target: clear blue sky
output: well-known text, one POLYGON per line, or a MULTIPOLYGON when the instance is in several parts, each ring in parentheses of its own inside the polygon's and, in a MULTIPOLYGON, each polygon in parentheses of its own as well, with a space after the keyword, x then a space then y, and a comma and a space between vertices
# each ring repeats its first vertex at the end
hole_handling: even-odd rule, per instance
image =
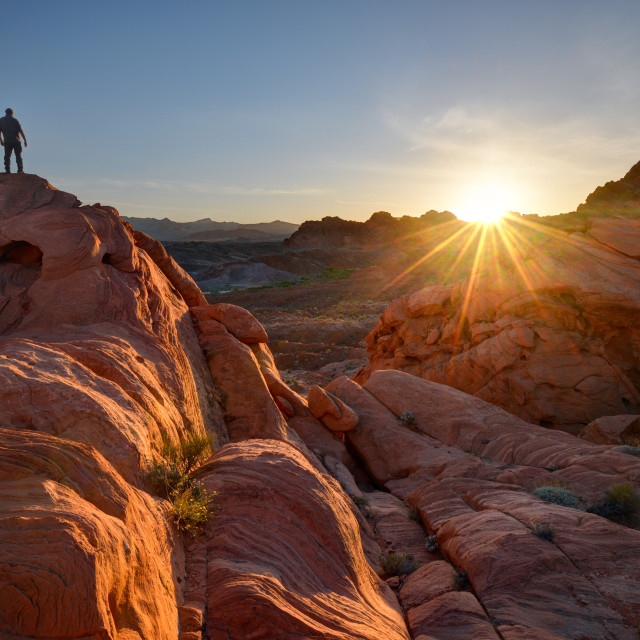
POLYGON ((511 210, 549 214, 573 210, 597 184, 621 177, 640 157, 640 2, 636 0, 448 0, 349 0, 119 1, 36 0, 10 3, 3 11, 3 99, 21 121, 30 144, 25 153, 25 169, 47 178, 57 187, 77 194, 82 201, 113 204, 124 215, 253 222, 280 219, 296 222, 333 215, 362 220, 378 209, 397 215, 418 215, 431 208, 457 210, 473 207, 476 200, 501 200, 511 210))

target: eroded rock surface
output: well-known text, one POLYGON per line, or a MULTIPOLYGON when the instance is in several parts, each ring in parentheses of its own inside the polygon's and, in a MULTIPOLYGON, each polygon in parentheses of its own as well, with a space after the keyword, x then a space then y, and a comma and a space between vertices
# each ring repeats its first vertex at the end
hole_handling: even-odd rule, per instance
POLYGON ((219 492, 221 511, 206 531, 208 584, 206 597, 209 614, 207 637, 216 640, 248 638, 297 638, 306 637, 408 640, 406 626, 394 595, 369 567, 363 554, 358 523, 353 514, 353 506, 334 480, 318 471, 302 451, 288 443, 264 440, 225 446, 199 473, 208 490, 219 492))
POLYGON ((526 421, 575 432, 602 415, 640 413, 640 264, 635 247, 640 246, 640 228, 636 220, 587 219, 584 232, 567 233, 515 218, 483 233, 486 245, 503 244, 502 258, 484 264, 480 251, 478 272, 465 280, 445 287, 438 285, 414 292, 391 303, 368 338, 371 363, 355 378, 363 383, 374 370, 395 369, 451 386, 503 407, 526 421))
POLYGON ((136 246, 132 231, 110 207, 81 206, 74 196, 57 191, 37 176, 0 176, 0 423, 2 500, 0 531, 0 631, 20 637, 175 638, 178 632, 177 604, 181 597, 178 585, 181 551, 167 517, 167 503, 149 494, 143 477, 165 440, 176 442, 191 433, 210 432, 217 446, 227 439, 220 411, 212 396, 213 387, 183 295, 169 280, 145 251, 136 246))
POLYGON ((434 566, 434 585, 424 592, 433 599, 420 598, 414 588, 429 571, 429 561, 407 582, 408 592, 398 594, 406 608, 411 632, 431 636, 427 629, 439 630, 434 637, 455 637, 457 626, 469 627, 461 637, 495 637, 495 631, 508 638, 573 638, 578 637, 633 638, 640 618, 640 567, 633 549, 640 541, 640 533, 581 510, 541 501, 530 492, 538 486, 560 484, 575 491, 585 507, 600 500, 608 485, 627 482, 638 488, 640 460, 607 447, 585 442, 569 434, 525 423, 499 408, 447 386, 395 371, 376 371, 363 387, 345 378, 333 381, 328 388, 359 414, 359 427, 345 435, 377 483, 412 506, 451 564, 449 589, 443 564, 434 566), (470 594, 449 594, 454 588, 453 571, 465 572, 471 589, 470 594), (532 531, 543 524, 552 530, 552 541, 537 537, 532 531), (414 418, 410 423, 400 417, 408 410, 414 418), (457 606, 463 613, 457 618, 452 614, 457 606), (391 442, 394 455, 387 455, 391 442))

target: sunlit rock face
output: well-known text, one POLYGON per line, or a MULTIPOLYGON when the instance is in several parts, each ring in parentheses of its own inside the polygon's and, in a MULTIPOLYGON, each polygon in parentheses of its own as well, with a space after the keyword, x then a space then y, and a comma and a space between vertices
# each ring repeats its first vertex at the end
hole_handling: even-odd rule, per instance
POLYGON ((147 491, 143 477, 164 438, 175 441, 189 433, 209 432, 220 445, 227 437, 219 409, 212 395, 212 384, 186 302, 145 251, 135 246, 132 229, 110 207, 81 206, 74 196, 56 190, 36 175, 0 176, 0 494, 0 633, 2 637, 58 638, 176 638, 180 548, 166 514, 166 503, 147 491))
POLYGON ((374 570, 380 549, 365 529, 362 515, 303 442, 322 449, 333 471, 359 492, 345 465, 354 465, 342 442, 309 413, 306 401, 283 383, 275 366, 264 328, 248 311, 228 304, 208 305, 199 289, 156 240, 131 229, 112 208, 100 205, 82 206, 73 195, 59 192, 38 176, 0 176, 0 561, 0 637, 40 639, 169 640, 223 639, 308 637, 410 640, 397 600, 374 570), (211 434, 215 453, 198 476, 222 508, 196 539, 178 533, 167 502, 154 495, 146 476, 154 460, 160 459, 163 441, 178 442, 193 434, 211 434))
POLYGON ((334 479, 327 475, 315 457, 302 448, 286 442, 261 439, 228 445, 215 454, 199 475, 209 491, 217 491, 221 508, 218 516, 208 525, 205 533, 206 573, 204 579, 208 612, 207 637, 216 640, 252 638, 275 638, 284 639, 312 638, 368 640, 410 640, 398 602, 389 588, 382 582, 365 560, 355 506, 334 479))
POLYGON ((478 233, 484 235, 485 249, 500 257, 489 263, 484 259, 481 240, 477 270, 468 279, 446 287, 434 286, 413 293, 391 303, 367 338, 371 363, 355 378, 362 383, 377 369, 397 369, 460 389, 504 408, 529 422, 574 431, 603 415, 640 414, 640 223, 635 220, 595 218, 586 220, 583 231, 566 232, 535 224, 524 218, 515 218, 478 233))

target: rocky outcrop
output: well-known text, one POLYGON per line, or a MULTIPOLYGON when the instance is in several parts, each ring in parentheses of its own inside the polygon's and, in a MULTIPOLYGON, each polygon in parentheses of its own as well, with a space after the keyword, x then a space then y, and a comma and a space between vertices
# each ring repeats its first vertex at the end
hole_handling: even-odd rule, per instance
POLYGON ((604 416, 595 420, 588 425, 578 434, 580 438, 599 444, 623 444, 632 446, 636 446, 640 445, 640 416, 636 415, 622 415, 620 416, 604 416))
POLYGON ((594 190, 586 199, 584 203, 578 206, 577 213, 585 215, 612 216, 630 218, 640 218, 640 161, 630 169, 624 177, 617 181, 610 181, 594 190))
POLYGON ((458 222, 454 214, 448 211, 440 212, 432 210, 419 217, 404 216, 397 219, 387 212, 376 212, 365 222, 349 221, 333 216, 328 216, 319 221, 306 221, 283 243, 288 248, 355 247, 371 247, 388 245, 399 239, 403 239, 426 232, 439 225, 455 225, 464 226, 465 223, 458 222))
POLYGON ((299 637, 322 626, 325 637, 394 638, 409 640, 406 627, 394 596, 370 567, 379 552, 362 516, 303 443, 324 448, 330 467, 348 483, 353 462, 342 444, 309 414, 306 401, 282 383, 260 323, 244 309, 225 304, 208 306, 193 280, 171 259, 157 241, 131 229, 110 206, 81 206, 75 197, 57 191, 37 176, 0 176, 0 494, 0 636, 37 639, 79 637, 121 640, 159 639, 244 638, 248 630, 263 637, 299 637), (153 462, 161 459, 164 443, 177 443, 193 434, 210 434, 216 454, 199 478, 217 496, 222 516, 197 538, 186 543, 173 524, 169 502, 154 494, 146 478, 153 462))
POLYGON ((458 388, 504 408, 528 422, 575 431, 602 415, 628 414, 640 411, 640 287, 640 272, 637 251, 640 241, 638 222, 597 218, 588 221, 589 232, 568 234, 531 225, 516 217, 485 233, 487 245, 502 245, 502 256, 487 264, 479 253, 480 268, 467 279, 446 287, 438 285, 414 292, 391 303, 368 338, 371 363, 355 378, 363 383, 374 370, 396 369, 458 388))
POLYGON ((358 428, 344 434, 379 486, 411 505, 442 555, 421 559, 421 568, 397 589, 413 636, 495 638, 556 638, 595 637, 612 639, 635 638, 640 617, 640 566, 634 550, 640 541, 640 533, 584 511, 585 506, 598 501, 609 484, 628 482, 638 487, 640 460, 607 447, 584 442, 571 435, 525 423, 497 407, 452 388, 396 371, 376 371, 363 387, 345 378, 333 381, 327 388, 360 415, 358 428), (531 491, 547 484, 573 490, 583 503, 579 509, 541 501, 531 491), (546 540, 536 534, 542 527, 549 535, 546 540))
POLYGON ((12 637, 175 638, 178 632, 176 605, 180 599, 180 546, 166 516, 167 503, 149 493, 143 477, 165 440, 176 442, 191 433, 210 433, 218 447, 227 437, 220 411, 213 398, 211 381, 183 295, 171 284, 146 251, 137 247, 131 230, 110 207, 81 206, 74 196, 57 191, 37 176, 0 176, 0 440, 2 448, 0 550, 0 630, 12 637))

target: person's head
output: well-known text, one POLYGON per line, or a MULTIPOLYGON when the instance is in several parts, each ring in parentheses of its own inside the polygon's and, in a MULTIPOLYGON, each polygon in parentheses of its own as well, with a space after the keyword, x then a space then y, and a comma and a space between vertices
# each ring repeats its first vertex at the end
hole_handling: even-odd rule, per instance
POLYGON ((11 116, 13 116, 13 109, 9 108, 8 108, 6 109, 5 110, 5 114, 11 116))

